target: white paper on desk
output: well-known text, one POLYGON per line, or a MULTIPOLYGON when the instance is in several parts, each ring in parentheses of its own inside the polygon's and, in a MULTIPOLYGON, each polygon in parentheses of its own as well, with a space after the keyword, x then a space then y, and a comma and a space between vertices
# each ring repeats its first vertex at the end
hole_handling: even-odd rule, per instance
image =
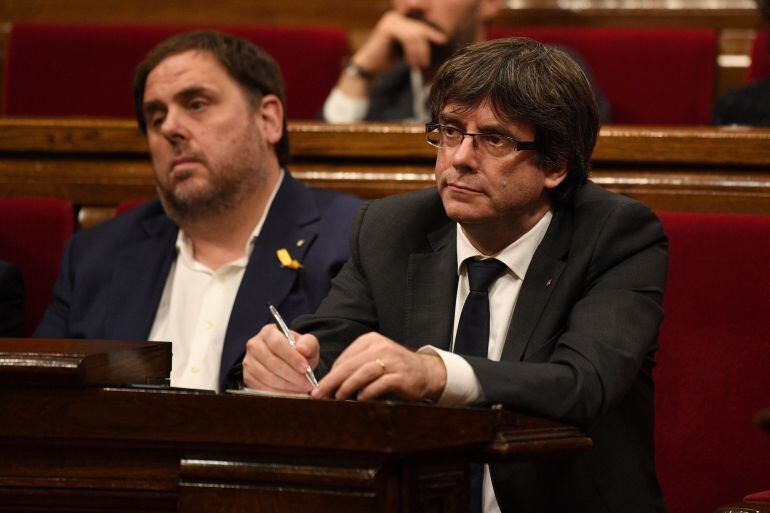
POLYGON ((310 399, 311 397, 309 394, 285 392, 278 392, 262 390, 246 387, 243 389, 238 390, 234 389, 227 390, 227 393, 242 395, 251 395, 271 397, 296 398, 303 399, 310 399))

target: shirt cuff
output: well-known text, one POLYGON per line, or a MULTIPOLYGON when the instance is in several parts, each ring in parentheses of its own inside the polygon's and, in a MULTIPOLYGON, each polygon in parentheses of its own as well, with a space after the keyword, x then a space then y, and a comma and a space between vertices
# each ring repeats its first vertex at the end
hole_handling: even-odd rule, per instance
POLYGON ((369 108, 369 102, 368 98, 354 98, 347 95, 335 87, 326 99, 323 109, 323 116, 325 121, 332 123, 351 123, 363 120, 369 108))
POLYGON ((446 385, 439 399, 437 404, 445 406, 463 406, 483 400, 483 391, 472 367, 462 356, 429 345, 419 348, 418 353, 435 354, 441 358, 446 368, 446 385))

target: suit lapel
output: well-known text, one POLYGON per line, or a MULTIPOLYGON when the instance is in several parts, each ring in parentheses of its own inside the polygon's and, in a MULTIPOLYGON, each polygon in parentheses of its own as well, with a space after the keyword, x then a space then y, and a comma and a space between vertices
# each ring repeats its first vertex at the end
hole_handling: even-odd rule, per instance
POLYGON ((558 284, 558 280, 566 264, 564 258, 571 244, 572 222, 569 210, 555 210, 554 216, 543 240, 536 250, 521 287, 501 357, 502 360, 515 361, 521 360, 530 341, 532 334, 542 315, 551 293, 558 284))
POLYGON ((130 244, 114 260, 105 323, 106 337, 129 340, 146 340, 149 335, 172 262, 176 254, 175 245, 178 229, 174 223, 164 215, 146 220, 142 225, 147 237, 130 244))
POLYGON ((320 218, 312 193, 297 182, 287 171, 260 233, 256 240, 237 294, 227 327, 220 366, 220 385, 231 367, 241 358, 245 350, 245 343, 259 331, 263 325, 273 322, 267 308, 268 301, 279 307, 289 293, 302 270, 282 268, 276 254, 277 249, 286 248, 294 258, 302 262, 306 252, 318 235, 317 227, 313 224, 320 218), (302 239, 302 245, 296 245, 302 239))
POLYGON ((414 253, 409 257, 405 303, 406 313, 405 344, 415 347, 430 344, 442 349, 450 349, 457 283, 456 226, 455 222, 448 222, 427 237, 433 251, 426 253, 414 253))

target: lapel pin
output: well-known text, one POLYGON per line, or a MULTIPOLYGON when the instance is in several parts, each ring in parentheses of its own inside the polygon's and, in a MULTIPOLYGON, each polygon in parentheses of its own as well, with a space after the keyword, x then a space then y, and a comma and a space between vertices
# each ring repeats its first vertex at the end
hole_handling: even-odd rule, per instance
POLYGON ((546 282, 546 287, 550 287, 551 286, 553 282, 552 279, 548 279, 546 282))
POLYGON ((298 247, 298 248, 304 245, 305 241, 304 239, 299 239, 296 243, 296 247, 298 247))
POLYGON ((282 267, 291 269, 296 270, 303 268, 302 264, 297 260, 292 258, 287 249, 283 248, 277 250, 276 253, 278 259, 282 267))

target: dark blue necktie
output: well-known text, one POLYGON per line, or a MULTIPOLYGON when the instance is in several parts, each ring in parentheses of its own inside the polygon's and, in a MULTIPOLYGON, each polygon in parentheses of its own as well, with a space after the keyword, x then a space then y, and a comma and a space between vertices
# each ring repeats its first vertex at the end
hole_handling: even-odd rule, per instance
MULTIPOLYGON (((490 315, 488 290, 491 285, 505 270, 508 266, 495 259, 479 260, 467 259, 466 265, 470 289, 462 310, 455 338, 454 352, 462 355, 487 357, 488 352, 490 315)), ((472 464, 470 479, 470 513, 482 513, 483 464, 472 464)))
POLYGON ((489 338, 489 322, 490 316, 488 290, 490 286, 503 272, 507 268, 505 264, 495 259, 477 260, 469 259, 465 261, 470 289, 462 310, 455 338, 454 352, 462 355, 487 357, 489 338))

